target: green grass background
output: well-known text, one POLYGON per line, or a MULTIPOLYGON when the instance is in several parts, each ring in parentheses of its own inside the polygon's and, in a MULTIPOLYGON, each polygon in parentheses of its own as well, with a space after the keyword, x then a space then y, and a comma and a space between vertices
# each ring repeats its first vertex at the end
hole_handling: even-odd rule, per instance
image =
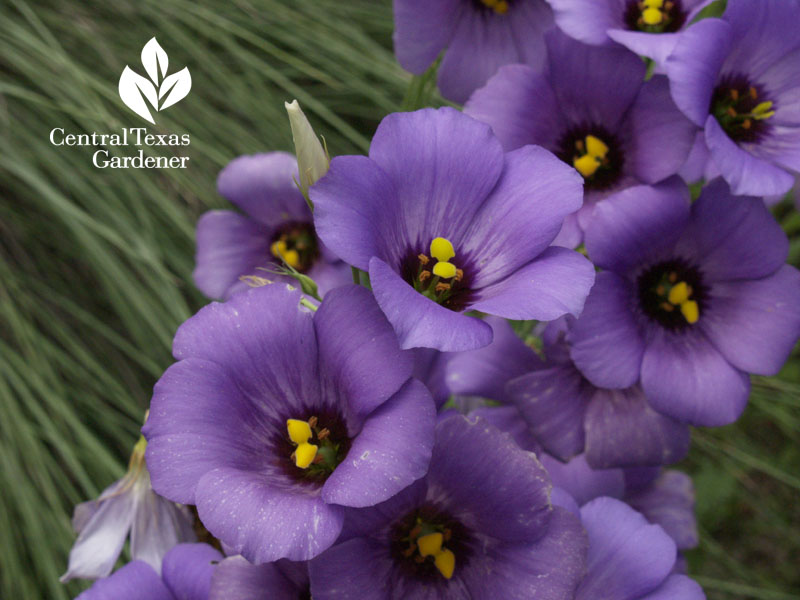
MULTIPOLYGON (((215 192, 215 174, 238 154, 292 148, 283 102, 297 97, 334 154, 364 152, 376 125, 386 113, 426 102, 440 105, 442 100, 411 80, 397 65, 391 51, 392 19, 390 1, 166 0, 71 0, 47 1, 3 0, 0 4, 0 597, 12 600, 72 598, 83 584, 59 585, 73 537, 69 520, 73 504, 93 497, 122 474, 156 379, 171 362, 169 348, 175 328, 205 302, 192 285, 194 223, 203 211, 226 204, 215 192), (142 47, 154 34, 169 55, 171 72, 188 65, 193 79, 193 90, 181 103, 158 115, 155 133, 190 133, 188 170, 96 170, 91 163, 92 147, 53 147, 47 138, 52 127, 63 127, 68 132, 110 132, 147 125, 120 103, 116 83, 126 63, 142 73, 138 57, 142 47)), ((796 353, 779 378, 756 379, 751 404, 738 424, 716 430, 695 430, 691 455, 680 467, 696 477, 701 546, 689 554, 691 570, 713 598, 800 599, 800 359, 796 353)), ((775 211, 792 237, 792 262, 800 259, 800 217, 786 202, 775 211)))

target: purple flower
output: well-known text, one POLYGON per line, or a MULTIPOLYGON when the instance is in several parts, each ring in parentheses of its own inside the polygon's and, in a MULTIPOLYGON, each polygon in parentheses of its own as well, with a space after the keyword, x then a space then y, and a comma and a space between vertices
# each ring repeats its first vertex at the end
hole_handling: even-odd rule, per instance
POLYGON ((543 34, 553 23, 552 13, 545 0, 441 0, 434 2, 423 0, 394 0, 395 31, 394 36, 395 53, 401 65, 411 73, 421 74, 445 51, 438 73, 438 84, 443 96, 456 102, 463 103, 474 90, 482 86, 502 65, 522 62, 538 67, 544 60, 543 34))
POLYGON ((673 573, 677 557, 675 541, 658 525, 650 524, 645 517, 623 502, 609 497, 601 497, 586 503, 580 510, 581 521, 588 535, 589 543, 586 574, 573 600, 704 600, 705 596, 700 586, 688 577, 673 573))
POLYGON ((660 65, 666 60, 674 47, 680 34, 712 0, 547 0, 553 9, 556 22, 560 29, 573 38, 586 44, 612 46, 616 41, 635 53, 652 59, 660 65))
POLYGON ((622 500, 640 513, 651 523, 659 525, 671 536, 679 550, 687 550, 696 547, 698 540, 697 524, 694 509, 694 490, 691 478, 685 474, 674 470, 662 471, 658 468, 636 469, 594 469, 590 467, 584 455, 579 455, 565 464, 545 454, 539 454, 541 461, 550 476, 554 486, 565 490, 581 506, 597 498, 605 496, 622 500))
POLYGON ((295 157, 283 151, 237 157, 220 172, 217 183, 219 193, 246 213, 245 215, 230 210, 212 210, 202 215, 197 226, 196 266, 193 275, 197 287, 209 298, 225 299, 248 287, 276 280, 291 281, 274 273, 284 262, 315 280, 322 294, 351 280, 349 269, 321 244, 315 233, 311 213, 296 183, 298 170, 295 157))
POLYGON ((139 560, 128 563, 109 577, 96 581, 92 587, 81 594, 77 600, 186 600, 208 600, 214 564, 224 558, 217 550, 205 544, 181 544, 171 549, 165 556, 159 567, 161 575, 148 564, 139 560))
POLYGON ((296 600, 310 597, 310 593, 307 563, 284 560, 256 565, 251 564, 243 556, 233 556, 224 559, 214 570, 208 600, 296 600))
POLYGON ((681 36, 666 64, 673 98, 680 109, 697 125, 703 128, 710 159, 737 195, 774 195, 787 193, 795 180, 790 171, 800 171, 800 38, 795 34, 800 18, 800 3, 796 0, 730 0, 723 19, 704 19, 689 28, 681 36))
POLYGON ((569 247, 579 244, 597 201, 636 184, 658 182, 678 172, 685 162, 693 143, 696 127, 682 115, 671 99, 667 79, 659 75, 645 82, 645 65, 638 57, 623 48, 589 46, 575 41, 556 29, 545 35, 548 51, 548 63, 543 73, 525 65, 505 66, 481 89, 476 92, 465 106, 466 113, 491 125, 506 152, 531 143, 545 147, 567 164, 576 168, 585 180, 585 200, 582 208, 565 222, 558 244, 569 247))
POLYGON ((786 264, 788 240, 760 199, 732 196, 725 182, 719 179, 708 185, 690 209, 687 186, 675 179, 653 187, 643 186, 630 189, 599 205, 585 239, 588 254, 602 271, 570 336, 572 359, 589 382, 607 388, 627 388, 639 381, 651 406, 659 412, 696 425, 717 426, 733 422, 745 407, 749 391, 749 373, 772 375, 779 370, 800 335, 800 272, 786 264))
POLYGON ((421 383, 410 378, 413 356, 400 350, 393 331, 366 288, 349 285, 330 291, 315 314, 300 308, 300 291, 278 283, 240 293, 223 304, 212 303, 179 327, 172 350, 177 360, 156 384, 149 418, 143 430, 149 442, 146 456, 155 489, 170 499, 196 505, 204 526, 228 548, 257 564, 284 558, 306 560, 328 548, 340 534, 345 506, 371 506, 387 499, 426 473, 432 446, 436 412, 429 393, 421 383))
POLYGON ((144 464, 145 442, 143 437, 134 447, 128 472, 123 478, 105 489, 98 499, 82 503, 75 507, 72 526, 79 535, 70 553, 68 571, 59 579, 63 583, 75 578, 93 579, 107 576, 112 570, 130 533, 130 549, 132 560, 144 562, 159 572, 164 555, 177 544, 196 541, 192 516, 188 509, 159 496, 152 489, 149 474, 144 464))
POLYGON ((581 206, 581 178, 547 151, 530 145, 505 154, 489 127, 449 108, 388 115, 381 123, 372 141, 369 157, 347 156, 334 158, 329 172, 311 188, 317 231, 328 247, 350 264, 369 272, 372 288, 379 305, 395 329, 403 348, 426 347, 451 352, 481 347, 491 342, 491 328, 483 321, 462 313, 473 310, 515 319, 553 319, 566 313, 579 313, 594 278, 594 269, 583 256, 565 249, 549 247, 566 216, 581 206))
POLYGON ((344 599, 383 600, 394 598, 486 598, 556 600, 570 600, 583 573, 585 539, 578 522, 567 510, 553 507, 549 501, 550 481, 534 454, 521 450, 511 439, 479 419, 472 421, 457 415, 439 422, 429 475, 380 506, 348 512, 344 541, 310 562, 312 596, 318 600, 344 599))
MULTIPOLYGON (((689 444, 689 431, 687 426, 657 412, 651 407, 639 384, 622 390, 598 388, 583 376, 571 359, 567 340, 571 316, 552 322, 542 329, 540 357, 514 333, 508 323, 498 319, 490 321, 495 333, 492 344, 482 349, 458 354, 450 360, 447 369, 447 384, 454 393, 483 396, 509 405, 506 418, 518 421, 512 433, 519 435, 521 426, 549 453, 564 461, 585 451, 588 462, 595 468, 659 465, 677 462, 687 455, 689 444)), ((510 428, 497 425, 511 433, 510 428)))

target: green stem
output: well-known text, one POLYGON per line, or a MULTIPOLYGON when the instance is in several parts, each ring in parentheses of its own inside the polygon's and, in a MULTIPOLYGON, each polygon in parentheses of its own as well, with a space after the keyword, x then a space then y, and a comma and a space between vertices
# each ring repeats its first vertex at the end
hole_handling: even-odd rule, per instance
POLYGON ((313 303, 309 300, 304 297, 300 299, 300 304, 311 310, 315 313, 318 309, 318 306, 313 303))

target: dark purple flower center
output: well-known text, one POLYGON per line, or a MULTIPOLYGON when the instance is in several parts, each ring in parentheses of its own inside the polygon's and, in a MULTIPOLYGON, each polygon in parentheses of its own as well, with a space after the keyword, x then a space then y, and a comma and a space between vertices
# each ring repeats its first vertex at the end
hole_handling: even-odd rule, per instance
POLYGON ((621 146, 616 136, 611 133, 603 126, 584 124, 573 128, 566 132, 557 144, 554 152, 561 160, 577 169, 583 175, 586 190, 601 191, 609 188, 617 183, 622 174, 624 163, 624 157, 621 146))
POLYGON ((666 329, 673 331, 680 331, 697 322, 708 308, 709 300, 708 288, 704 283, 701 271, 683 259, 678 258, 656 264, 646 269, 640 274, 637 280, 640 306, 645 315, 666 329))
POLYGON ((449 264, 452 268, 453 275, 437 268, 437 264, 448 261, 440 261, 425 251, 413 250, 408 251, 400 266, 400 275, 406 281, 419 293, 448 309, 458 312, 465 310, 472 301, 472 292, 470 287, 474 270, 470 260, 457 257, 454 262, 449 264))
POLYGON ((319 246, 313 225, 305 222, 293 221, 282 224, 276 231, 270 241, 270 249, 272 256, 282 261, 302 273, 308 271, 320 255, 319 246))
POLYGON ((472 552, 471 548, 472 538, 467 528, 436 505, 431 503, 427 503, 407 513, 390 528, 391 557, 405 576, 433 585, 445 583, 449 577, 444 576, 442 570, 445 560, 445 553, 453 554, 447 560, 454 560, 456 572, 466 566, 472 552))
POLYGON ((683 8, 681 0, 628 0, 624 14, 624 22, 629 30, 651 33, 665 33, 676 32, 686 23, 687 13, 683 8))
POLYGON ((322 409, 309 407, 288 415, 283 419, 275 420, 272 438, 272 450, 275 463, 291 480, 314 486, 321 486, 335 469, 346 457, 351 445, 351 440, 347 430, 346 422, 338 411, 327 407, 322 409), (309 422, 311 433, 307 443, 317 447, 312 463, 304 468, 298 467, 295 456, 298 446, 290 438, 287 432, 287 423, 289 419, 309 422))
POLYGON ((766 97, 761 87, 752 83, 744 75, 726 75, 721 78, 712 95, 711 112, 729 137, 737 143, 759 142, 770 129, 768 119, 774 115, 775 110, 774 103, 766 97))

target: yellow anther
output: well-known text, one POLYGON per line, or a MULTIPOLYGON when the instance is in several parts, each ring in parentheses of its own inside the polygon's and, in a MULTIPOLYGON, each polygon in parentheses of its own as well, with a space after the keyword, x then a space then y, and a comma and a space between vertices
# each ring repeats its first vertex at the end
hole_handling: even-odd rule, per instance
POLYGON ((445 238, 441 237, 437 237, 431 242, 430 249, 430 254, 438 260, 446 262, 455 256, 454 248, 451 242, 445 238))
POLYGON ((434 564, 441 574, 447 579, 452 578, 455 566, 455 557, 452 551, 445 549, 436 555, 434 564))
POLYGON ((592 177, 599 168, 601 163, 597 158, 589 154, 587 154, 573 160, 573 165, 575 169, 579 171, 584 178, 592 177))
POLYGON ((586 138, 586 149, 588 154, 596 158, 601 159, 605 158, 609 151, 609 147, 600 139, 592 135, 588 135, 586 138))
POLYGON ((696 301, 688 300, 690 301, 683 302, 680 306, 681 312, 688 323, 692 324, 696 323, 699 319, 699 309, 698 305, 696 301))
POLYGON ((272 243, 270 247, 271 253, 276 257, 280 257, 287 249, 286 241, 279 240, 272 243))
POLYGON ((766 101, 757 105, 752 111, 752 116, 757 120, 761 120, 769 118, 775 114, 775 110, 770 110, 773 105, 773 101, 766 101))
POLYGON ((439 261, 433 268, 433 273, 437 276, 446 279, 452 278, 456 276, 457 272, 457 268, 452 263, 439 261))
POLYGON ((318 446, 306 443, 300 443, 294 453, 296 466, 302 469, 308 468, 313 461, 317 454, 318 446))
POLYGON ((417 543, 420 555, 424 557, 438 554, 442 551, 443 535, 442 533, 437 532, 422 536, 417 539, 417 543))
POLYGON ((297 250, 292 249, 285 252, 281 256, 286 263, 290 266, 296 269, 300 267, 300 256, 297 250))
POLYGON ((664 4, 664 0, 643 0, 643 5, 648 8, 662 9, 660 8, 662 8, 664 4))
POLYGON ((645 24, 650 25, 657 25, 661 23, 663 19, 663 13, 657 8, 646 8, 642 13, 642 18, 645 24))
POLYGON ((298 445, 308 442, 312 435, 312 431, 308 422, 295 419, 288 419, 287 422, 288 433, 291 441, 298 445))
POLYGON ((671 288, 671 289, 668 295, 668 301, 674 305, 680 305, 687 301, 691 295, 692 291, 691 287, 682 281, 671 288))
POLYGON ((496 13, 501 14, 506 14, 509 8, 508 0, 482 0, 482 3, 486 6, 493 9, 496 13))

